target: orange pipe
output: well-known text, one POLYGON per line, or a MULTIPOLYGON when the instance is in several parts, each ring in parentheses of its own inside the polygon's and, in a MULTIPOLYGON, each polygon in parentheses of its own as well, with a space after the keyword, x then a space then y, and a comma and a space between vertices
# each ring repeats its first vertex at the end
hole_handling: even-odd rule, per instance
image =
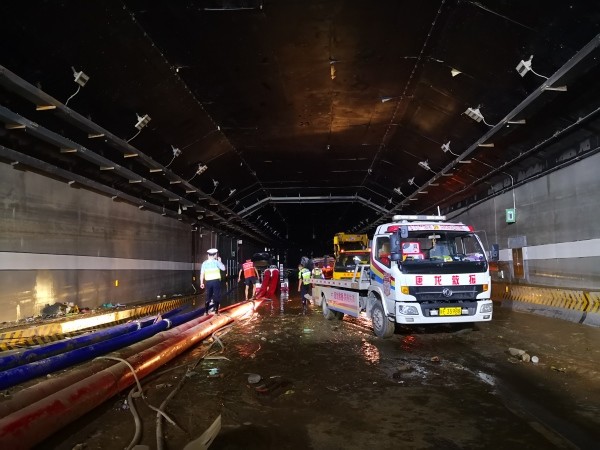
MULTIPOLYGON (((44 378, 38 383, 30 386, 18 392, 11 393, 11 398, 0 402, 0 417, 4 417, 13 412, 76 383, 117 363, 113 360, 101 359, 96 359, 80 365, 80 367, 74 368, 60 376, 54 376, 49 379, 44 378)), ((140 352, 172 337, 209 319, 212 316, 203 316, 185 323, 179 326, 156 334, 156 335, 109 354, 111 356, 126 359, 140 352)))
MULTIPOLYGON (((0 419, 0 441, 2 448, 23 449, 31 447, 125 389, 135 383, 135 379, 127 365, 121 362, 94 374, 0 419)), ((160 343, 126 359, 134 367, 138 380, 143 378, 187 349, 209 336, 217 330, 258 307, 261 302, 246 302, 222 309, 221 313, 184 331, 177 330, 179 326, 169 332, 181 331, 176 335, 172 336, 160 343)))

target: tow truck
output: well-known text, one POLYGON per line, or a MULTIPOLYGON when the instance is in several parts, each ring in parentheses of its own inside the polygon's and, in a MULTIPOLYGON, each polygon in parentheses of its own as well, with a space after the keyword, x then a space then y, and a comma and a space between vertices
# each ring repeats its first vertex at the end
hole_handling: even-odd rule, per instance
POLYGON ((338 280, 312 279, 313 295, 318 305, 320 299, 324 317, 330 320, 342 320, 345 314, 356 317, 362 314, 371 319, 374 332, 380 339, 392 336, 395 330, 395 324, 426 324, 486 322, 492 319, 493 309, 488 261, 482 243, 472 227, 464 224, 447 222, 445 216, 399 215, 392 218, 393 222, 377 226, 372 240, 369 264, 356 263, 351 279, 338 280))

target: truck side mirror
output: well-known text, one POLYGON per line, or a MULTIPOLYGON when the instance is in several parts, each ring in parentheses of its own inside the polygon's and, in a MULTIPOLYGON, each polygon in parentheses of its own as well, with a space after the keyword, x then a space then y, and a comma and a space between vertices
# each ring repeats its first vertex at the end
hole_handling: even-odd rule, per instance
POLYGON ((491 245, 490 254, 490 260, 493 261, 499 261, 499 244, 493 244, 491 245))
POLYGON ((391 235, 390 240, 390 260, 393 261, 397 261, 401 260, 401 239, 397 232, 391 235))
POLYGON ((408 226, 404 225, 403 224, 400 228, 400 237, 403 238, 408 238, 408 226))

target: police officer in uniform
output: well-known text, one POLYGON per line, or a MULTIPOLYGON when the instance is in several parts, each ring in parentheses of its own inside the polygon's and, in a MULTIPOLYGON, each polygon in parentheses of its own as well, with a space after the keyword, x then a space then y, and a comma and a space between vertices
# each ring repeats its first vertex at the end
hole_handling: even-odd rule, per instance
POLYGON ((218 313, 220 302, 221 276, 221 271, 225 271, 225 267, 218 256, 218 251, 216 248, 207 249, 208 258, 201 264, 200 279, 200 288, 203 290, 206 284, 205 301, 205 314, 208 314, 209 307, 212 301, 216 313, 218 313))

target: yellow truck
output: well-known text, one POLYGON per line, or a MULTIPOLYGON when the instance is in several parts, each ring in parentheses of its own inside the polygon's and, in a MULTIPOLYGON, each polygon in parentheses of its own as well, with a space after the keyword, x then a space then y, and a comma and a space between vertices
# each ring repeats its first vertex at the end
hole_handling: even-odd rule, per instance
POLYGON ((335 234, 333 239, 334 249, 334 257, 337 259, 343 249, 345 251, 352 250, 364 250, 368 249, 369 238, 367 234, 351 234, 340 232, 335 234))
POLYGON ((341 232, 334 235, 334 251, 335 261, 332 278, 338 280, 352 278, 356 264, 368 264, 370 254, 368 234, 350 234, 341 232))

